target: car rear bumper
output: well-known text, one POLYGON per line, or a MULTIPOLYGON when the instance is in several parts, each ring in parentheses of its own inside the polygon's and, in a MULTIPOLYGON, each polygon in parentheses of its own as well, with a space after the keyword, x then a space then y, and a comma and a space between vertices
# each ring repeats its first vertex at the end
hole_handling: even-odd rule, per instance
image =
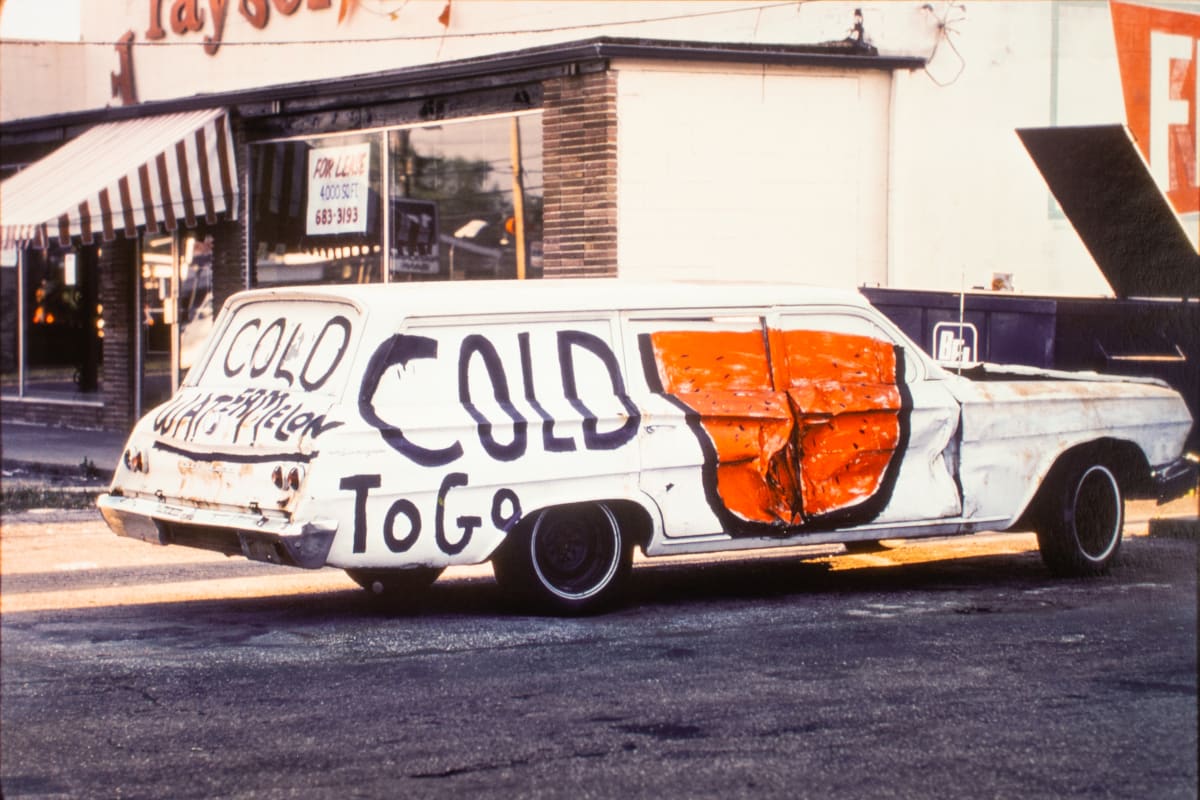
POLYGON ((1185 495, 1190 491, 1197 488, 1198 474, 1198 465, 1187 457, 1182 457, 1167 465, 1155 469, 1152 473, 1153 488, 1159 504, 1164 504, 1185 495))
POLYGON ((156 500, 102 494, 96 502, 107 524, 116 534, 161 545, 174 544, 220 552, 227 555, 243 555, 251 560, 314 569, 325 565, 338 525, 335 520, 314 520, 302 523, 244 513, 183 507, 156 500))

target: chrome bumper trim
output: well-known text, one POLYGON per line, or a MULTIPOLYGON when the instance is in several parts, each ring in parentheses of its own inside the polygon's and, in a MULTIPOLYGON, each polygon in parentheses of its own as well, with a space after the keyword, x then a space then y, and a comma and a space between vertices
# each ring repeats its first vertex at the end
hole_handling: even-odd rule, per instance
POLYGON ((313 569, 324 566, 338 528, 337 521, 324 519, 300 523, 246 513, 184 507, 149 499, 125 497, 106 493, 97 498, 97 504, 107 524, 116 534, 160 545, 177 544, 233 555, 241 554, 252 560, 313 569))
POLYGON ((1152 479, 1158 504, 1162 505, 1185 495, 1190 491, 1197 488, 1198 474, 1198 465, 1187 458, 1181 458, 1169 464, 1156 469, 1152 473, 1152 479))

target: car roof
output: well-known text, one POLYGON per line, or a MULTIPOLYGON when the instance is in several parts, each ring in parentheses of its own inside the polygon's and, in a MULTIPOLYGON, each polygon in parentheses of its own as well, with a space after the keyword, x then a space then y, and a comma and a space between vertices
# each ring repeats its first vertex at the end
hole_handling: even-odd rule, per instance
POLYGON ((857 291, 783 283, 681 282, 669 281, 657 282, 610 278, 573 279, 450 281, 409 283, 303 286, 248 290, 235 296, 234 303, 279 299, 347 300, 367 310, 386 309, 390 314, 408 316, 468 316, 539 312, 579 313, 620 310, 667 310, 697 308, 764 308, 787 305, 848 305, 865 308, 868 303, 857 291))

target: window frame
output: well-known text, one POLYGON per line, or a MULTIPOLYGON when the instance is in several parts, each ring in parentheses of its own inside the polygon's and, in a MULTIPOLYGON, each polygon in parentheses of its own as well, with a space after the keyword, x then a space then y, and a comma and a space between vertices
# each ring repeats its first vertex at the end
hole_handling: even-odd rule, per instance
MULTIPOLYGON (((254 176, 260 148, 276 144, 307 143, 360 137, 373 138, 380 152, 379 171, 382 180, 379 192, 379 235, 381 283, 403 282, 393 278, 393 265, 391 236, 394 224, 392 217, 392 196, 390 134, 395 131, 431 129, 456 125, 544 116, 544 108, 538 108, 471 115, 462 117, 377 126, 356 129, 271 137, 254 140, 246 143, 247 180, 245 204, 246 214, 246 256, 245 288, 291 285, 284 283, 262 284, 256 280, 258 268, 256 225, 254 217, 257 198, 254 185, 254 176)), ((526 257, 527 264, 531 259, 527 252, 526 257)), ((435 279, 450 280, 440 276, 435 279)))

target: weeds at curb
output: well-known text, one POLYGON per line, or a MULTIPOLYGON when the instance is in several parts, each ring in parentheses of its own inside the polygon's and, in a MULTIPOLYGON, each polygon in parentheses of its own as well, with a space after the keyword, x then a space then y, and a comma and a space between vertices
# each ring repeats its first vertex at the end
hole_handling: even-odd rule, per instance
POLYGON ((99 487, 93 488, 26 486, 0 490, 0 513, 10 513, 44 508, 57 509, 78 509, 95 507, 96 497, 105 490, 99 487))

